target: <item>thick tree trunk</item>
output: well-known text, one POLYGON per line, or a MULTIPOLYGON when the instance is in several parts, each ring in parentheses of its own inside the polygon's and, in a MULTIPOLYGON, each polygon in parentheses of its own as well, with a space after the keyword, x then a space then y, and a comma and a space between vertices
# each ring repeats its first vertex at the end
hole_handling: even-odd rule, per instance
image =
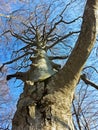
POLYGON ((24 87, 24 91, 21 95, 17 106, 17 110, 13 119, 12 125, 13 125, 12 129, 15 130, 74 130, 74 127, 72 121, 71 107, 73 98, 74 90, 78 82, 82 68, 86 61, 92 49, 95 42, 96 36, 96 18, 95 11, 98 4, 98 0, 88 0, 85 9, 83 19, 83 23, 81 28, 81 32, 78 39, 75 47, 66 64, 63 69, 58 72, 58 73, 42 82, 39 82, 35 83, 33 87, 29 85, 25 84, 24 87))

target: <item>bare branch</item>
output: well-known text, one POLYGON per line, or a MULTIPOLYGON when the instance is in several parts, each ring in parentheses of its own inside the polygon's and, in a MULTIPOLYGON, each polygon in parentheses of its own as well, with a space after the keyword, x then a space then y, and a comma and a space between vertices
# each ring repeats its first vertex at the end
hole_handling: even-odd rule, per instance
POLYGON ((49 56, 50 61, 51 60, 62 59, 67 59, 69 57, 65 55, 66 56, 49 56))
POLYGON ((83 17, 80 16, 78 17, 77 18, 73 20, 68 22, 63 20, 61 21, 66 24, 70 24, 76 21, 81 18, 83 17))
POLYGON ((97 74, 98 72, 98 71, 95 67, 91 66, 86 66, 88 67, 84 67, 83 70, 88 69, 86 68, 91 68, 96 71, 97 74))
POLYGON ((84 117, 85 125, 82 121, 82 124, 84 124, 85 129, 90 130, 87 119, 86 118, 82 110, 81 112, 83 119, 84 117))
POLYGON ((30 47, 30 45, 27 45, 25 46, 20 49, 14 52, 18 52, 17 53, 30 47))
POLYGON ((56 21, 54 25, 47 34, 47 37, 55 30, 57 25, 59 25, 62 21, 62 17, 57 23, 56 21))
POLYGON ((27 44, 32 44, 34 47, 36 44, 31 38, 27 37, 27 38, 24 36, 22 36, 16 33, 11 30, 7 30, 0 35, 1 36, 2 36, 7 33, 9 33, 14 37, 22 41, 27 44))
POLYGON ((77 123, 79 130, 81 130, 81 127, 79 117, 79 113, 77 113, 76 108, 74 104, 75 103, 72 103, 74 112, 77 122, 77 123))
POLYGON ((0 68, 0 72, 4 66, 8 64, 11 64, 22 58, 27 55, 32 54, 31 52, 28 52, 24 54, 23 55, 16 58, 10 61, 3 63, 3 64, 0 68))
MULTIPOLYGON (((73 23, 79 19, 83 17, 80 16, 69 22, 68 22, 62 19, 64 18, 60 15, 60 19, 57 23, 56 21, 53 27, 52 26, 49 32, 47 33, 47 37, 49 37, 49 35, 57 28, 55 27, 61 23, 68 24, 69 24, 73 23)), ((53 22, 53 21, 52 20, 52 22, 53 22)), ((52 23, 51 22, 51 24, 52 24, 52 23)))
POLYGON ((35 32, 36 30, 33 24, 31 23, 30 22, 31 27, 25 24, 25 23, 21 23, 26 27, 27 27, 27 30, 31 32, 31 33, 35 35, 35 32), (33 29, 33 30, 32 31, 32 29, 33 29))
POLYGON ((17 37, 15 38, 19 39, 25 43, 29 44, 33 44, 33 40, 32 43, 30 37, 29 39, 24 37, 25 36, 22 36, 18 34, 17 34, 14 32, 10 30, 8 31, 10 32, 12 36, 17 37))
POLYGON ((26 75, 25 74, 27 73, 20 72, 16 72, 16 73, 9 75, 8 74, 6 80, 11 80, 9 79, 15 78, 23 80, 24 79, 26 75))
POLYGON ((77 32, 70 32, 67 34, 63 36, 53 43, 52 45, 48 46, 47 45, 47 49, 51 48, 57 44, 58 43, 72 35, 78 33, 80 33, 80 31, 75 31, 77 32))
POLYGON ((91 86, 98 90, 98 85, 97 85, 88 79, 87 78, 85 74, 83 74, 79 77, 88 85, 92 85, 91 86))
POLYGON ((65 6, 65 7, 62 11, 60 15, 62 17, 63 14, 67 8, 72 2, 72 0, 65 6))
POLYGON ((8 15, 0 13, 0 17, 11 18, 11 15, 8 15))

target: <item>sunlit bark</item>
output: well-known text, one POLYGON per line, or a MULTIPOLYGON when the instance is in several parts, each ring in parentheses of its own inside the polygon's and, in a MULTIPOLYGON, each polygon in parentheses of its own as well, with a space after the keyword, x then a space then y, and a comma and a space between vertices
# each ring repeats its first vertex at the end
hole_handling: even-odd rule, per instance
MULTIPOLYGON (((74 49, 73 50, 66 64, 63 68, 62 70, 61 70, 50 78, 47 79, 41 82, 36 82, 33 86, 33 87, 25 83, 24 86, 24 90, 23 95, 22 93, 18 102, 17 109, 17 110, 13 119, 13 130, 74 130, 74 127, 72 122, 72 118, 71 109, 74 91, 80 77, 81 72, 86 61, 94 45, 96 38, 96 17, 95 13, 96 7, 98 4, 98 0, 88 0, 85 9, 83 17, 83 21, 80 34, 74 49)), ((33 76, 32 75, 32 71, 33 71, 31 68, 31 76, 29 72, 29 77, 33 76)))

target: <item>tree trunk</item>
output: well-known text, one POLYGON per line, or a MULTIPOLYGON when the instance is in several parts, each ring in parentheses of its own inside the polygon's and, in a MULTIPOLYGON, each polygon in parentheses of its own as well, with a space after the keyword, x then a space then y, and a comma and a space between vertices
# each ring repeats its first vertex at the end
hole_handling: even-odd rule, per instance
POLYGON ((33 87, 29 85, 25 84, 24 85, 24 90, 20 97, 19 102, 18 100, 17 110, 13 119, 12 124, 12 130, 74 130, 74 127, 72 122, 72 118, 71 109, 74 91, 80 77, 81 72, 84 65, 92 49, 95 42, 96 36, 96 12, 98 4, 98 0, 88 0, 85 9, 83 17, 83 21, 80 34, 75 47, 72 52, 66 64, 63 68, 62 70, 61 70, 50 78, 47 79, 41 82, 38 82, 33 85, 33 87))

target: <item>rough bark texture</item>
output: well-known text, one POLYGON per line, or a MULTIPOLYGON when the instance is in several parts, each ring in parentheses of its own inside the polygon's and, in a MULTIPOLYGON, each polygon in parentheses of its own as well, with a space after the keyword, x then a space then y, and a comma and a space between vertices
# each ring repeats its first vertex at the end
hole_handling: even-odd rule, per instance
MULTIPOLYGON (((92 49, 95 42, 96 36, 96 20, 95 11, 98 4, 98 0, 88 0, 85 9, 83 19, 83 23, 82 25, 80 34, 75 47, 66 64, 62 70, 55 74, 50 78, 46 79, 45 80, 41 82, 37 82, 32 86, 25 83, 24 86, 24 91, 21 95, 17 105, 17 110, 13 119, 13 125, 12 129, 15 130, 74 130, 74 127, 72 121, 71 108, 73 97, 74 90, 78 82, 82 68, 86 61, 92 49)), ((29 72, 29 77, 32 76, 29 72)), ((31 71, 33 71, 32 68, 31 71)))

